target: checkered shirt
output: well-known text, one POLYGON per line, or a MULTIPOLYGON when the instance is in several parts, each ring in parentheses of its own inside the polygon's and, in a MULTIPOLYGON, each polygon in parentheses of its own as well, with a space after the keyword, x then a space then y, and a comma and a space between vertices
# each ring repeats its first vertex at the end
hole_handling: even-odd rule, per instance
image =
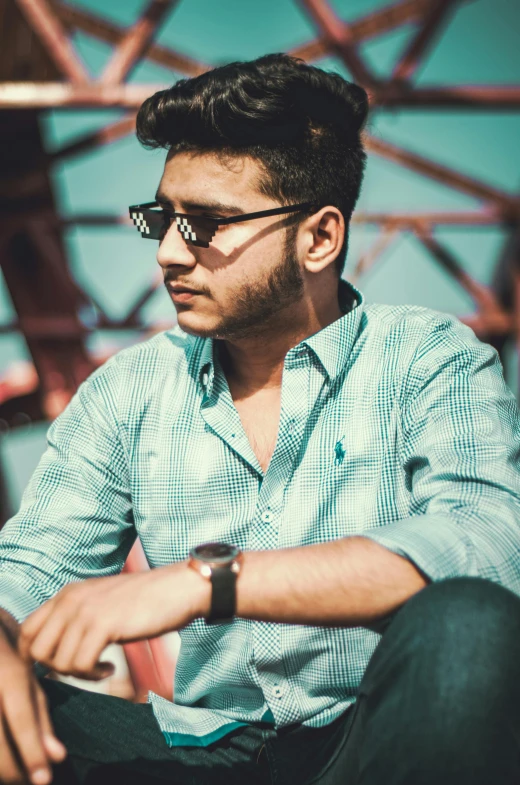
MULTIPOLYGON (((498 353, 452 315, 423 307, 367 304, 359 289, 342 281, 339 296, 345 312, 341 318, 292 348, 285 357, 278 439, 265 476, 245 434, 211 340, 190 336, 175 327, 116 354, 90 375, 47 431, 48 445, 23 494, 21 507, 0 532, 0 604, 20 621, 69 582, 119 573, 138 534, 151 568, 186 559, 191 548, 207 541, 231 542, 244 550, 279 549, 361 535, 410 560, 433 582, 457 576, 481 576, 520 593, 520 414, 514 395, 505 383, 498 353)), ((296 722, 316 728, 330 723, 350 706, 382 633, 362 627, 331 628, 236 619, 232 622, 209 626, 199 618, 182 630, 173 703, 151 692, 147 696, 168 745, 206 745, 241 725, 269 719, 277 729, 296 722)))

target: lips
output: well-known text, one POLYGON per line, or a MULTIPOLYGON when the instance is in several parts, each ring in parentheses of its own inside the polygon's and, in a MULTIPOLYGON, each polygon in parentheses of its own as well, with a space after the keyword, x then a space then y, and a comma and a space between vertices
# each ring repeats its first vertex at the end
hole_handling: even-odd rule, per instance
POLYGON ((184 293, 195 294, 201 293, 197 290, 192 289, 184 286, 178 285, 168 285, 168 289, 173 292, 176 293, 180 294, 184 293))

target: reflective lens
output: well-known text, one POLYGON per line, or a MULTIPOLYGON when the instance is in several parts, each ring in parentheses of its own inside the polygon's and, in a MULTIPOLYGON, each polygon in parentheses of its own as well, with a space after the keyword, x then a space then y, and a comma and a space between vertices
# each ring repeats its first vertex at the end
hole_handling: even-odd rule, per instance
POLYGON ((163 210, 157 210, 143 207, 130 211, 130 215, 136 227, 143 238, 162 241, 171 224, 174 217, 179 231, 186 243, 202 247, 208 247, 218 228, 218 223, 213 219, 202 216, 196 216, 185 214, 176 214, 163 210))

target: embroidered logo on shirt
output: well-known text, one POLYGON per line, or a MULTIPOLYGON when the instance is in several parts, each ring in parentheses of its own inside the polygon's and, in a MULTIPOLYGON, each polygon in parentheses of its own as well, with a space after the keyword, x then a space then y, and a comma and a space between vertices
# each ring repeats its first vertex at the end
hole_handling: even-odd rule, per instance
POLYGON ((344 459, 346 453, 343 447, 342 443, 345 436, 344 436, 339 440, 337 441, 334 449, 335 455, 334 465, 341 465, 344 459))

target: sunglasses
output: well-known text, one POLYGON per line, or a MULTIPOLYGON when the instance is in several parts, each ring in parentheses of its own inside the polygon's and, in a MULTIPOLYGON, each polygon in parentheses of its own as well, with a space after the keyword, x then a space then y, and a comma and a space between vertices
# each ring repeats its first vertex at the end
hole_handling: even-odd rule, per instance
POLYGON ((181 213, 162 207, 155 201, 129 207, 129 214, 135 226, 143 238, 161 241, 175 219, 178 229, 187 243, 192 245, 208 248, 219 226, 231 224, 266 216, 305 211, 315 211, 317 202, 307 202, 289 206, 260 211, 242 215, 219 219, 204 216, 181 213))

